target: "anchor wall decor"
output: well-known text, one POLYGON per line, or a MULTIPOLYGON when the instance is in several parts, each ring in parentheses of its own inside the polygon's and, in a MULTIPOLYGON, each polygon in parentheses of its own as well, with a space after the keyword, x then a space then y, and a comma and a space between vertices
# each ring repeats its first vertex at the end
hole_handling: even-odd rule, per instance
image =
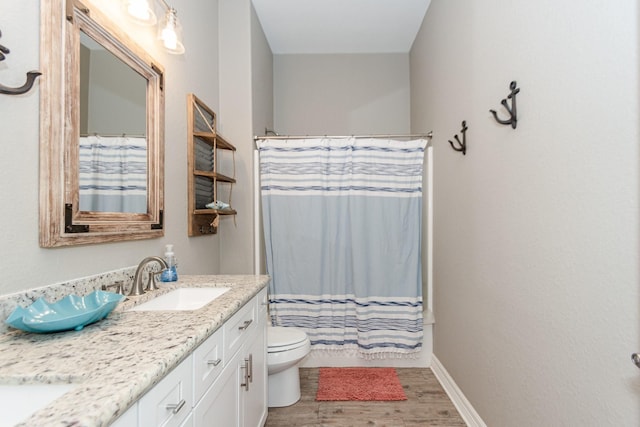
POLYGON ((490 110, 490 111, 497 122, 504 125, 511 125, 512 129, 516 129, 517 123, 517 119, 516 96, 520 90, 517 86, 516 80, 510 83, 510 88, 511 92, 506 99, 502 99, 501 103, 510 115, 510 119, 504 120, 500 119, 497 115, 497 112, 494 110, 490 110), (511 99, 511 106, 510 108, 507 102, 507 99, 511 99))
MULTIPOLYGON (((17 95, 25 93, 29 91, 32 87, 34 83, 36 78, 43 73, 36 71, 27 72, 27 78, 26 82, 22 86, 13 88, 0 84, 0 94, 17 95)), ((4 46, 0 44, 0 61, 3 61, 10 52, 10 50, 4 46)), ((2 33, 0 32, 0 38, 2 33)))
POLYGON ((468 129, 467 124, 466 126, 466 121, 462 121, 461 126, 462 124, 461 134, 462 132, 462 143, 460 140, 457 134, 454 137, 457 143, 458 144, 454 144, 454 142, 450 140, 448 140, 451 146, 455 151, 462 152, 463 155, 466 155, 466 132, 468 129))

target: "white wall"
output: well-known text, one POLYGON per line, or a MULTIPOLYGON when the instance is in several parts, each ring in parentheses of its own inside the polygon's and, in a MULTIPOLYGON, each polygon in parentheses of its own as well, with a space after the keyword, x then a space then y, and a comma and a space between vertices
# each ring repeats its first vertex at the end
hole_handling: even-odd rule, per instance
POLYGON ((409 128, 409 59, 407 54, 321 54, 313 55, 274 55, 274 114, 275 130, 280 134, 303 135, 334 135, 408 133, 409 128))
POLYGON ((630 353, 640 351, 639 236, 639 63, 638 6, 635 0, 573 2, 513 0, 509 1, 433 0, 411 53, 411 122, 413 131, 434 130, 435 170, 435 331, 434 352, 488 426, 631 426, 640 424, 640 373, 630 360, 630 353), (496 124, 488 110, 495 109, 505 116, 499 101, 507 96, 509 81, 516 79, 521 90, 518 99, 519 122, 516 130, 496 124), (460 121, 467 120, 468 155, 453 152, 447 141, 460 132, 460 121))
MULTIPOLYGON (((134 265, 147 255, 162 255, 164 243, 174 243, 180 270, 184 273, 215 273, 219 271, 219 236, 187 238, 187 205, 186 94, 193 91, 215 110, 219 110, 218 73, 218 1, 204 0, 175 0, 171 3, 177 10, 184 27, 185 56, 174 56, 164 53, 155 41, 155 32, 131 24, 121 17, 119 9, 108 12, 130 35, 164 65, 166 73, 165 184, 165 237, 160 239, 86 246, 71 248, 41 249, 38 244, 38 203, 39 85, 25 95, 15 96, 0 95, 0 137, 3 153, 0 157, 0 186, 4 201, 0 208, 0 233, 2 240, 0 251, 3 279, 0 283, 0 295, 134 265)), ((26 71, 39 68, 39 0, 0 0, 0 28, 2 35, 0 43, 12 50, 6 60, 0 63, 0 83, 10 86, 20 86, 24 81, 26 71)), ((101 7, 112 8, 119 2, 101 3, 101 7)))

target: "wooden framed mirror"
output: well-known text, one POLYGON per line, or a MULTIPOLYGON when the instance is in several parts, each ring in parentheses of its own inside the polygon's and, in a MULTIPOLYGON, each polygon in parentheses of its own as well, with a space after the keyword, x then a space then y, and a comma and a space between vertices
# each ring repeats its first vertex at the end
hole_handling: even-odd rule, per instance
POLYGON ((164 192, 164 75, 162 67, 96 8, 89 7, 77 0, 41 0, 41 66, 44 72, 41 82, 40 203, 40 247, 52 247, 152 238, 163 236, 164 192))

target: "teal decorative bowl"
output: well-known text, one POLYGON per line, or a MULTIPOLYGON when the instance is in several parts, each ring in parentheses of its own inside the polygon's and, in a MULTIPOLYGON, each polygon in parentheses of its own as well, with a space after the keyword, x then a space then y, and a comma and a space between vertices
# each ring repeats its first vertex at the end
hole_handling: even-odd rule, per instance
POLYGON ((5 321, 11 327, 29 332, 40 333, 45 333, 72 330, 80 330, 85 326, 105 318, 125 297, 121 294, 97 290, 83 297, 75 295, 69 295, 54 303, 48 303, 41 297, 27 308, 17 307, 5 321))

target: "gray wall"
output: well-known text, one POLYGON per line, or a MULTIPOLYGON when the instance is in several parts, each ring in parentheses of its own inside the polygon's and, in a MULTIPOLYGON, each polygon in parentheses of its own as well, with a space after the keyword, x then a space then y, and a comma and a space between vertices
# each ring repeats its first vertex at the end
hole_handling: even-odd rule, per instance
POLYGON ((120 135, 124 133, 133 136, 146 135, 146 97, 147 83, 146 79, 110 52, 105 50, 90 51, 90 65, 88 74, 82 75, 81 81, 88 79, 88 119, 86 132, 107 135, 111 134, 120 135))
POLYGON ((282 134, 305 135, 338 135, 392 133, 407 133, 409 129, 409 54, 324 54, 308 55, 274 55, 274 112, 275 130, 282 134))
MULTIPOLYGON (((22 96, 0 95, 0 120, 3 154, 0 158, 0 187, 6 201, 0 209, 0 233, 3 243, 0 249, 4 277, 0 284, 0 295, 134 265, 147 255, 162 255, 165 243, 174 243, 180 271, 184 273, 218 273, 220 268, 219 254, 220 236, 187 238, 186 93, 194 92, 215 110, 219 112, 218 41, 218 2, 209 0, 176 0, 171 3, 177 10, 184 27, 185 56, 167 55, 157 43, 154 30, 130 24, 120 13, 119 2, 100 2, 100 7, 105 9, 134 39, 164 65, 166 73, 166 89, 165 238, 70 248, 41 249, 38 244, 39 85, 37 81, 33 90, 22 96)), ((0 0, 2 43, 12 51, 0 66, 0 83, 11 86, 20 86, 24 81, 26 71, 39 68, 39 0, 20 1, 0 0)))
POLYGON ((433 0, 411 53, 412 131, 434 130, 435 170, 435 270, 434 287, 435 332, 434 353, 489 426, 631 426, 640 425, 640 376, 629 355, 640 350, 639 281, 639 121, 638 6, 635 0, 622 0, 609 5, 599 1, 571 2, 514 0, 510 1, 433 0), (499 101, 507 96, 509 81, 516 80, 521 89, 518 99, 519 124, 516 130, 496 124, 488 110, 493 108, 505 115, 499 101), (453 152, 447 141, 459 132, 461 120, 468 120, 468 155, 453 152))
POLYGON ((221 101, 220 132, 236 146, 235 167, 237 184, 233 190, 233 206, 238 212, 235 220, 230 218, 221 220, 220 235, 221 273, 232 274, 254 272, 254 168, 253 161, 255 126, 263 128, 272 122, 273 91, 272 86, 272 57, 271 52, 250 0, 220 0, 220 14, 225 17, 220 23, 220 97, 221 101))
POLYGON ((274 88, 273 55, 255 11, 252 6, 251 12, 252 44, 251 42, 252 64, 252 107, 253 129, 254 135, 263 135, 265 128, 273 129, 274 103, 274 88))
MULTIPOLYGON (((260 23, 254 9, 252 8, 252 84, 253 100, 252 104, 253 124, 253 134, 256 136, 265 135, 265 129, 274 129, 274 88, 273 55, 260 23)), ((258 264, 254 268, 255 272, 266 273, 264 242, 261 216, 261 210, 258 214, 258 220, 254 227, 254 232, 258 233, 259 239, 257 243, 260 253, 256 255, 258 264)), ((254 183, 259 174, 258 165, 254 164, 254 183)), ((254 206, 254 210, 260 206, 259 200, 254 206)), ((252 190, 259 193, 259 185, 252 190)))

